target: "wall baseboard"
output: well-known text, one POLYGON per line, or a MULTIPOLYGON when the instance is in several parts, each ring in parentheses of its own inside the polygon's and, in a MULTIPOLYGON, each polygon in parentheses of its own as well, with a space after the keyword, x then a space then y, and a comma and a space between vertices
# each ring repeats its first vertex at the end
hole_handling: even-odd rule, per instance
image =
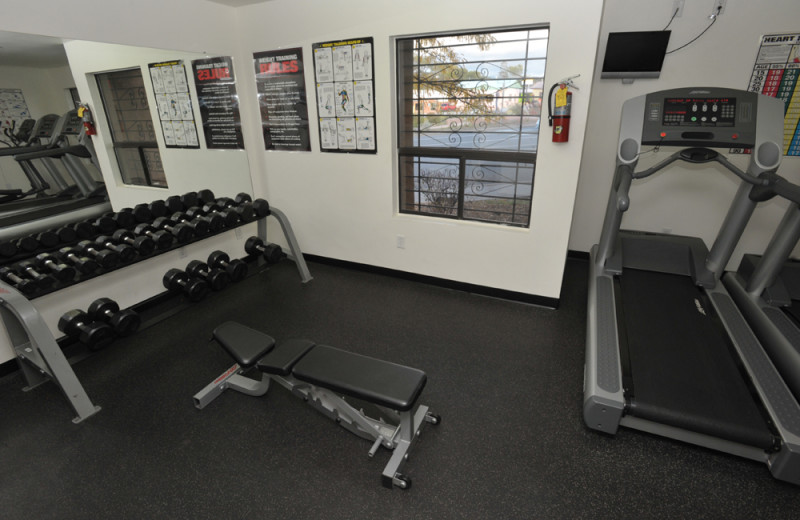
POLYGON ((309 254, 304 254, 304 258, 308 261, 387 276, 426 284, 439 287, 466 292, 473 294, 555 309, 559 307, 559 299, 500 289, 424 275, 393 269, 309 254))

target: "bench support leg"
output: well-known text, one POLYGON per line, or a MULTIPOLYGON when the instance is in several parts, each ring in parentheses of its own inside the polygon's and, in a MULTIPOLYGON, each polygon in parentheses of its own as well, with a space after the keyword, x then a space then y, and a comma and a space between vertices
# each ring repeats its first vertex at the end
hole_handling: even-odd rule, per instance
POLYGON ((406 412, 401 412, 397 438, 392 457, 383 470, 382 481, 383 486, 391 489, 395 485, 405 490, 411 485, 411 481, 400 472, 419 436, 422 427, 427 421, 429 407, 420 404, 413 410, 406 412))
POLYGON ((244 394, 254 396, 260 396, 265 395, 269 388, 270 378, 267 374, 262 374, 262 380, 254 380, 243 375, 247 370, 242 368, 237 364, 235 364, 227 370, 193 397, 195 405, 198 409, 202 409, 227 389, 231 389, 244 394))
POLYGON ((368 454, 371 458, 380 446, 393 451, 392 457, 383 470, 382 482, 385 487, 392 488, 396 486, 406 490, 411 484, 411 480, 400 473, 423 427, 426 422, 438 423, 438 418, 430 414, 428 406, 420 405, 408 412, 398 412, 394 410, 385 410, 388 421, 374 419, 369 417, 338 395, 323 388, 299 381, 290 376, 282 377, 272 375, 273 379, 339 425, 358 436, 374 442, 368 454))

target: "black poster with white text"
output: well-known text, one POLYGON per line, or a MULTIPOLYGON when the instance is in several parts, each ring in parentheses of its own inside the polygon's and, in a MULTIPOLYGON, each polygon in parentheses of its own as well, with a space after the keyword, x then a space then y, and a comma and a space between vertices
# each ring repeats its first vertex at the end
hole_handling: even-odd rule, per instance
POLYGON ((192 60, 194 78, 207 149, 244 149, 239 110, 239 104, 232 61, 231 56, 192 60))
POLYGON ((294 48, 275 51, 266 51, 253 54, 265 150, 310 151, 309 126, 302 48, 294 48))

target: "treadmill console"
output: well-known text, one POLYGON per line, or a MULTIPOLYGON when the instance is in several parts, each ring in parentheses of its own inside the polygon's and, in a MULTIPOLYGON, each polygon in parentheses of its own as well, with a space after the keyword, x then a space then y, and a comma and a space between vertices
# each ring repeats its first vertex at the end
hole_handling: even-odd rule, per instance
POLYGON ((52 114, 48 114, 38 120, 34 128, 34 137, 40 139, 44 138, 49 139, 53 136, 56 126, 59 120, 59 116, 52 114))
POLYGON ((712 147, 733 147, 748 148, 754 146, 756 138, 756 114, 760 95, 756 93, 730 89, 716 88, 671 89, 646 95, 644 121, 642 131, 641 144, 712 147))
POLYGON ((78 116, 77 109, 69 112, 65 115, 65 119, 61 131, 61 135, 79 135, 82 129, 82 118, 78 116))

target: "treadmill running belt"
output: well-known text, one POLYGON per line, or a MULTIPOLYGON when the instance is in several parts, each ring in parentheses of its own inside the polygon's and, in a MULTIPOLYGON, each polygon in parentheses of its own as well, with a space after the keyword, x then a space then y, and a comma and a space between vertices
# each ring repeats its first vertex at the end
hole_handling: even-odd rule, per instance
POLYGON ((640 418, 765 449, 772 447, 773 437, 732 356, 726 333, 713 316, 713 309, 701 289, 695 286, 690 277, 630 269, 626 269, 623 275, 619 277, 633 382, 633 393, 630 414, 640 418))

